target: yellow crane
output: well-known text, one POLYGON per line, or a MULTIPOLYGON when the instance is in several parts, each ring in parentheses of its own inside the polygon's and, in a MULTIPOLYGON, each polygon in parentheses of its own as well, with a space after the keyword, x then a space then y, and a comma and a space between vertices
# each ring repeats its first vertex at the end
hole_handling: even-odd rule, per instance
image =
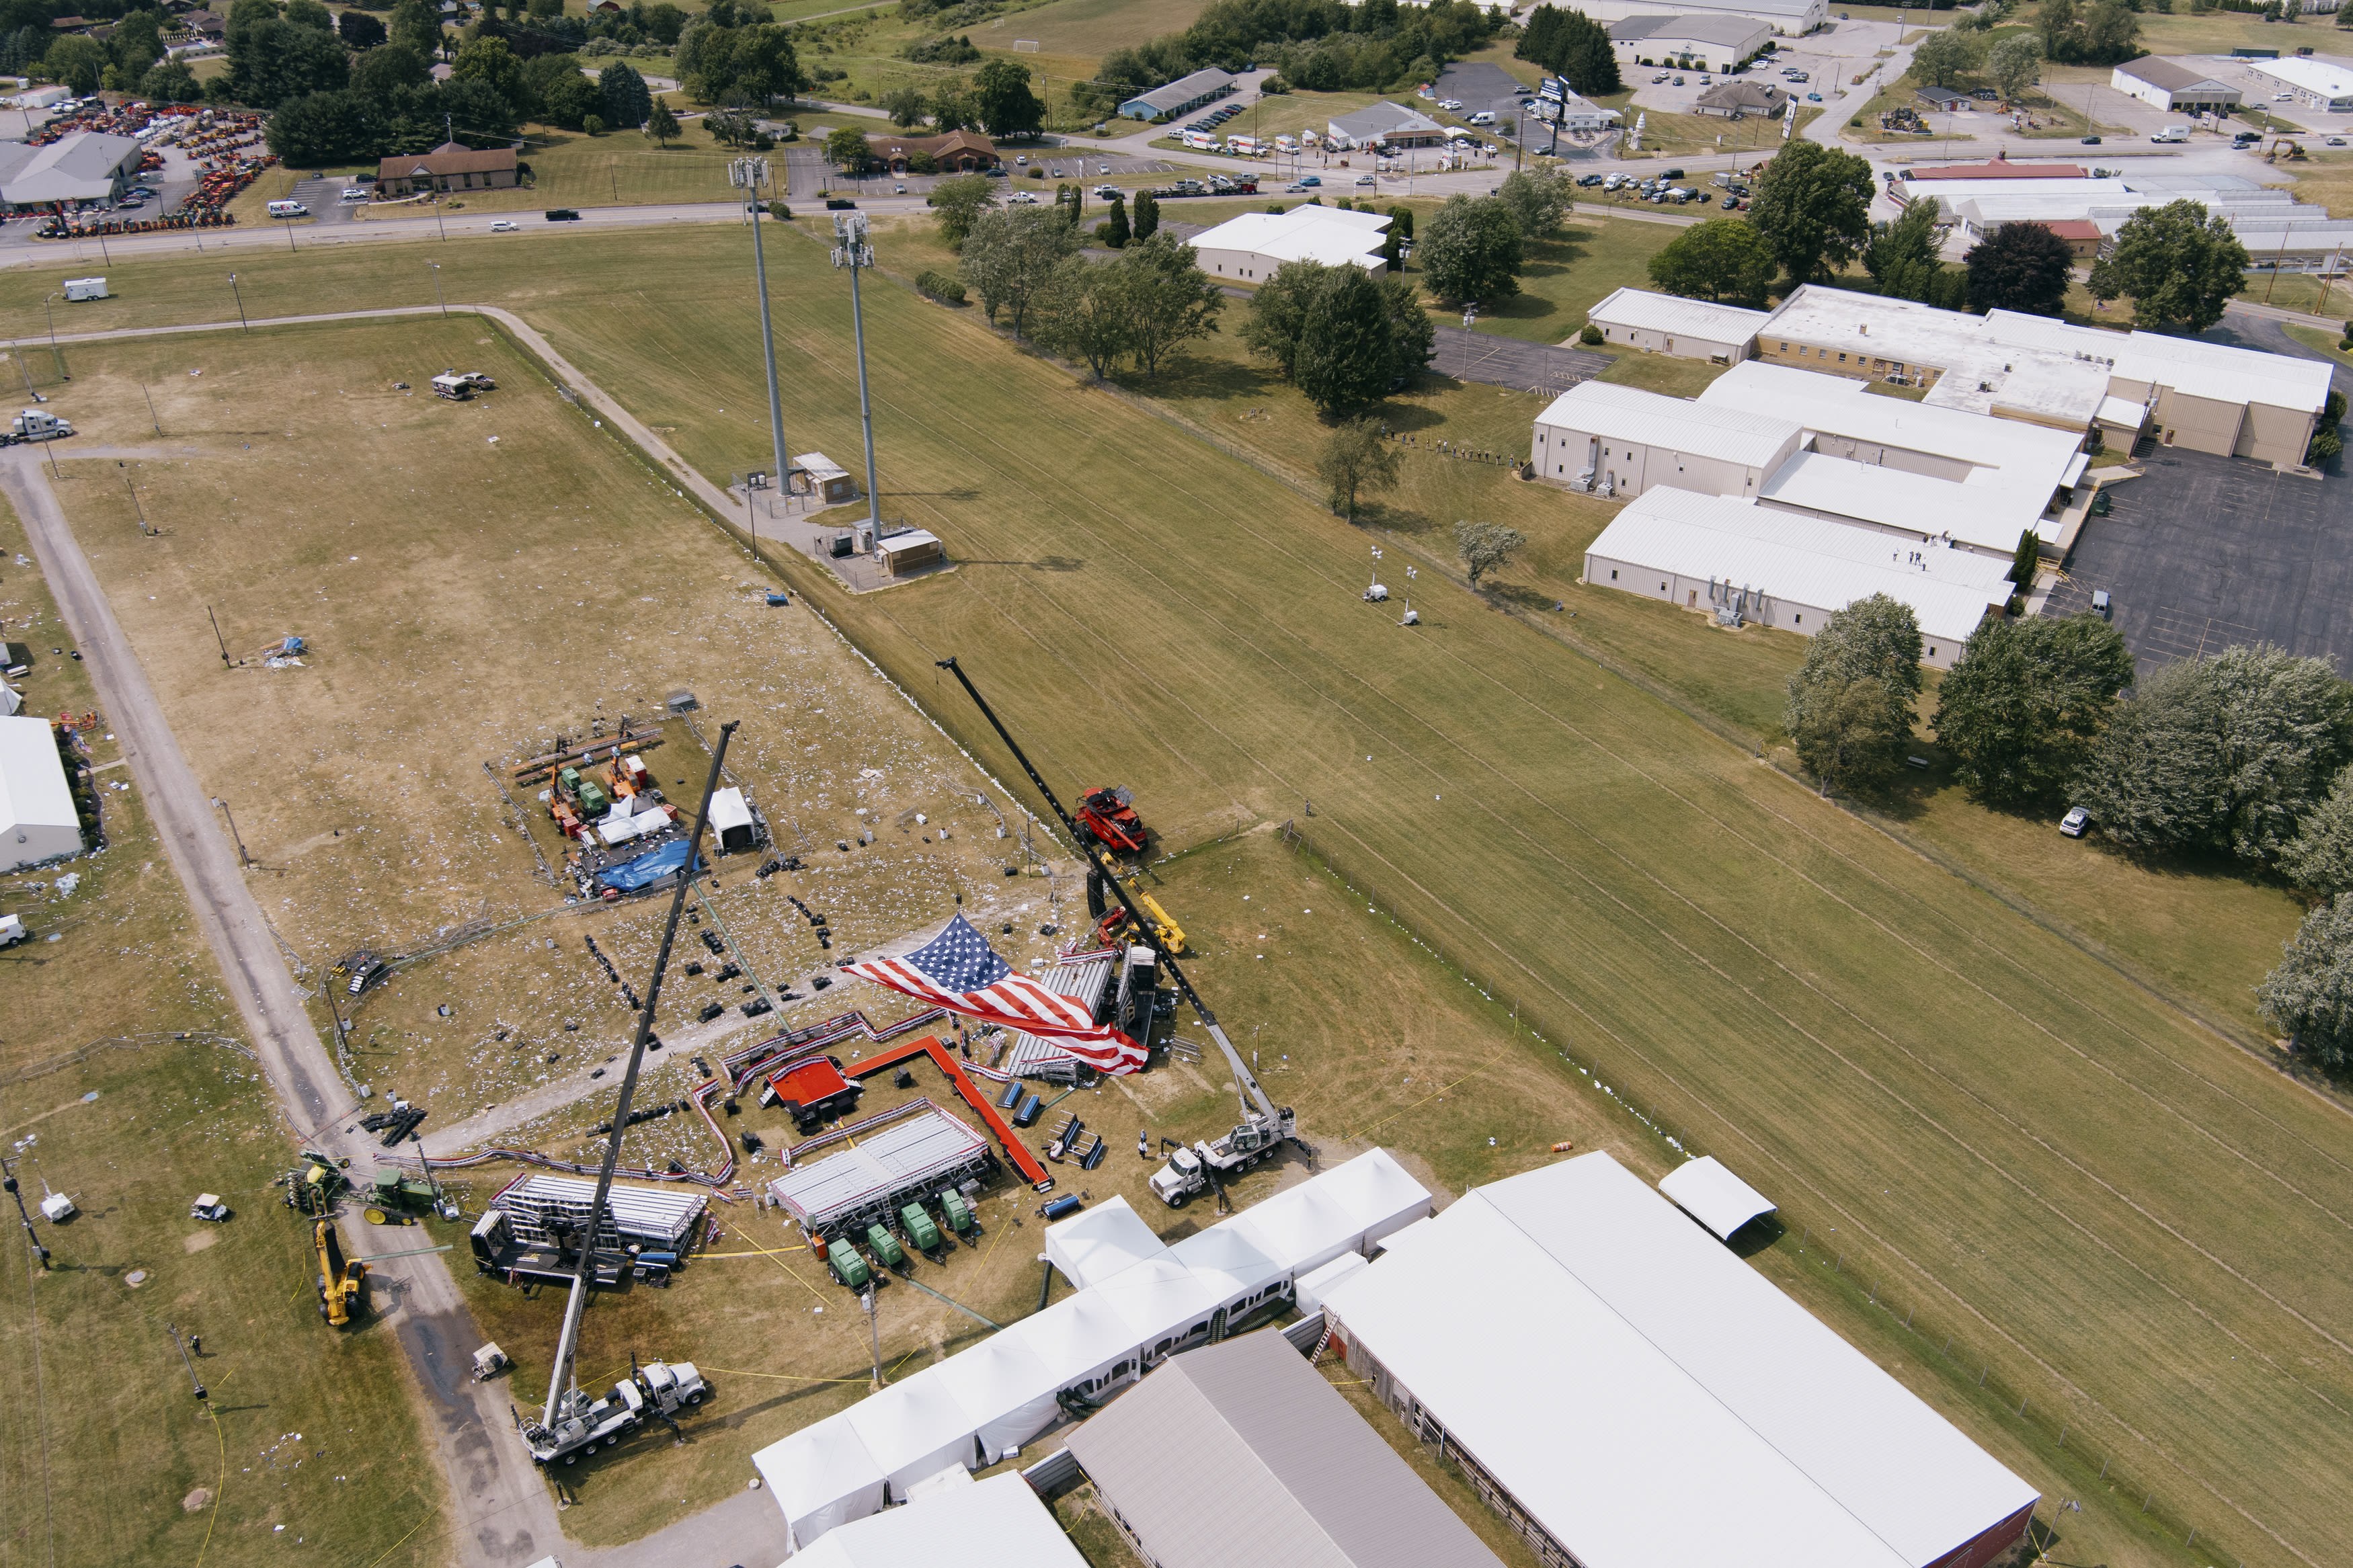
POLYGON ((366 1262, 357 1258, 344 1259, 332 1220, 322 1217, 315 1222, 314 1243, 318 1264, 319 1311, 332 1327, 345 1327, 352 1321, 367 1269, 366 1262))

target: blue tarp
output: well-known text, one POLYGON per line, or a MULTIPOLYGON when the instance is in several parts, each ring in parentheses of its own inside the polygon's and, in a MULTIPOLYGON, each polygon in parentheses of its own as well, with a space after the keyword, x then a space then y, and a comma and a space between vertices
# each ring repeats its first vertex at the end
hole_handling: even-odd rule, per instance
POLYGON ((599 883, 624 892, 639 890, 683 868, 688 859, 689 845, 681 839, 597 874, 599 883))

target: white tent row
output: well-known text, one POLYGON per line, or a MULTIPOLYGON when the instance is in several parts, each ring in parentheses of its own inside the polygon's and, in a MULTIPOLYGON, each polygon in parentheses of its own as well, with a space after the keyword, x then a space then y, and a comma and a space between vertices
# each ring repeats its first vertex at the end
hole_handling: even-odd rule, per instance
POLYGON ((1082 1289, 1002 1332, 754 1454, 754 1462, 785 1516, 790 1550, 803 1550, 835 1526, 906 1500, 912 1488, 953 1466, 985 1468, 1028 1443, 1060 1417, 1060 1394, 1099 1402, 1166 1357, 1222 1332, 1232 1321, 1288 1292, 1298 1274, 1371 1246, 1431 1211, 1431 1196, 1386 1151, 1376 1149, 1167 1247, 1121 1199, 1047 1229, 1047 1253, 1082 1289))

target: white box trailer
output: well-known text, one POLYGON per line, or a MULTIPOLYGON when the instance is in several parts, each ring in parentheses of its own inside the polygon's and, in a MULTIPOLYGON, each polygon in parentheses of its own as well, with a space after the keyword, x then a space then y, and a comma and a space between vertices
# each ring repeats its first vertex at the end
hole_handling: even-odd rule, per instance
POLYGON ((63 286, 65 299, 71 302, 110 298, 106 278, 99 277, 65 280, 63 286))

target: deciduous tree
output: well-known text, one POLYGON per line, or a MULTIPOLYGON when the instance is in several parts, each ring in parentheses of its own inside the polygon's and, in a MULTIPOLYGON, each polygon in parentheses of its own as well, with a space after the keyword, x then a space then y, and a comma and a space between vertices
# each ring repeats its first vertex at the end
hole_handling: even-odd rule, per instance
POLYGON ((2088 612, 2070 618, 1996 619, 1981 624, 1940 686, 1933 727, 1939 742, 1957 757, 1957 776, 1975 796, 1991 803, 2014 804, 2054 798, 2064 789, 2134 672, 2134 658, 2120 635, 2104 619, 2088 612))
POLYGON ((2353 901, 2339 898, 2310 913, 2284 949, 2283 962, 2256 989, 2263 1013, 2296 1050, 2333 1071, 2353 1065, 2353 901))
POLYGON ((1974 74, 1986 60, 1985 36, 1975 31, 1947 27, 1930 32, 1916 47, 1909 74, 1923 86, 1949 87, 1958 79, 1974 74))
POLYGON ((996 184, 985 175, 975 174, 955 176, 941 181, 927 196, 927 204, 938 213, 940 236, 950 249, 961 249, 978 217, 997 206, 996 184))
POLYGON ((1459 195, 1451 197, 1432 217, 1430 228, 1417 245, 1416 256, 1430 292, 1440 299, 1455 302, 1500 300, 1518 291, 1516 274, 1524 264, 1524 235, 1512 208, 1498 196, 1471 197, 1459 195))
POLYGON ((978 119, 991 137, 1035 136, 1043 123, 1045 106, 1029 88, 1030 69, 1011 60, 998 58, 985 63, 975 75, 973 98, 978 119))
POLYGON ((345 43, 356 52, 378 47, 389 41, 389 34, 385 23, 365 11, 354 7, 343 11, 337 19, 337 29, 345 43))
POLYGON ((1937 253, 1936 229, 1942 210, 1935 196, 1921 196, 1905 204, 1894 219, 1873 223, 1861 258, 1865 269, 1886 295, 1915 299, 1890 286, 1910 269, 1923 264, 1935 265, 1937 253))
POLYGON ((992 323, 1001 310, 1007 313, 1017 338, 1023 335, 1032 306, 1049 287, 1060 262, 1077 252, 1080 237, 1052 210, 1036 206, 987 211, 974 222, 960 256, 959 272, 975 291, 992 323))
POLYGON ((1853 260, 1869 237, 1868 206, 1875 193, 1875 179, 1869 163, 1860 156, 1800 139, 1788 143, 1767 165, 1757 184, 1750 217, 1793 284, 1821 280, 1834 268, 1853 260))
POLYGON ((1036 341, 1052 352, 1084 363, 1098 381, 1132 351, 1134 338, 1133 313, 1129 305, 1131 276, 1117 266, 1099 265, 1073 253, 1058 262, 1037 304, 1036 341))
POLYGON ((872 150, 864 133, 854 125, 844 125, 830 130, 824 145, 827 160, 845 172, 855 174, 863 173, 874 159, 872 150))
POLYGON ((2160 207, 2145 207, 2129 216, 2117 231, 2112 248, 2092 266, 2088 291, 2102 301, 2131 297, 2141 326, 2152 330, 2201 331, 2220 321, 2228 300, 2243 289, 2250 257, 2224 216, 2212 214, 2194 200, 2182 199, 2160 207))
POLYGON ((1373 418, 1359 417, 1341 425, 1326 439, 1318 457, 1317 472, 1330 489, 1330 508, 1353 522, 1355 508, 1361 491, 1393 489, 1401 470, 1401 451, 1373 418))
POLYGON ((930 114, 930 99, 922 89, 911 84, 901 84, 885 92, 879 104, 894 124, 902 130, 910 130, 923 124, 930 114))
POLYGON ((1735 217, 1712 218, 1684 229, 1651 258, 1648 265, 1651 279, 1668 292, 1686 297, 1761 307, 1777 270, 1776 259, 1762 236, 1746 221, 1735 217))
POLYGON ((1482 578, 1508 565, 1511 556, 1527 542, 1525 535, 1517 530, 1499 523, 1457 521, 1454 531, 1458 554, 1465 565, 1472 589, 1478 588, 1482 578))
POLYGON ((1894 777, 1912 732, 1914 702, 1926 683, 1919 665, 1924 643, 1912 608, 1884 594, 1874 594, 1834 612, 1808 646, 1805 662, 1788 679, 1785 722, 1802 764, 1817 777, 1825 795, 1831 787, 1866 791, 1894 777))
POLYGON ((1530 238, 1548 237, 1556 234, 1573 207, 1574 179, 1565 167, 1515 171, 1505 177, 1495 193, 1517 221, 1524 237, 1530 238))
POLYGON ((2039 40, 2031 33, 2019 33, 2001 39, 1991 47, 1987 58, 1986 73, 2005 99, 2014 100, 2039 82, 2043 52, 2039 40))
POLYGON ((1155 374, 1162 363, 1178 345, 1218 331, 1217 318, 1228 301, 1220 288, 1199 268, 1193 248, 1168 233, 1157 233, 1148 237, 1132 239, 1115 265, 1128 275, 1127 303, 1133 316, 1130 351, 1147 377, 1155 374))
POLYGON ((1965 253, 1969 311, 1981 314, 1998 309, 2055 318, 2062 315, 2067 290, 2073 278, 2073 257, 2066 243, 2043 224, 2031 222, 2006 223, 1965 253))
POLYGON ((2340 771, 2328 795, 2304 817, 2296 837, 2279 856, 2279 869, 2303 887, 2335 899, 2353 889, 2353 767, 2340 771))

